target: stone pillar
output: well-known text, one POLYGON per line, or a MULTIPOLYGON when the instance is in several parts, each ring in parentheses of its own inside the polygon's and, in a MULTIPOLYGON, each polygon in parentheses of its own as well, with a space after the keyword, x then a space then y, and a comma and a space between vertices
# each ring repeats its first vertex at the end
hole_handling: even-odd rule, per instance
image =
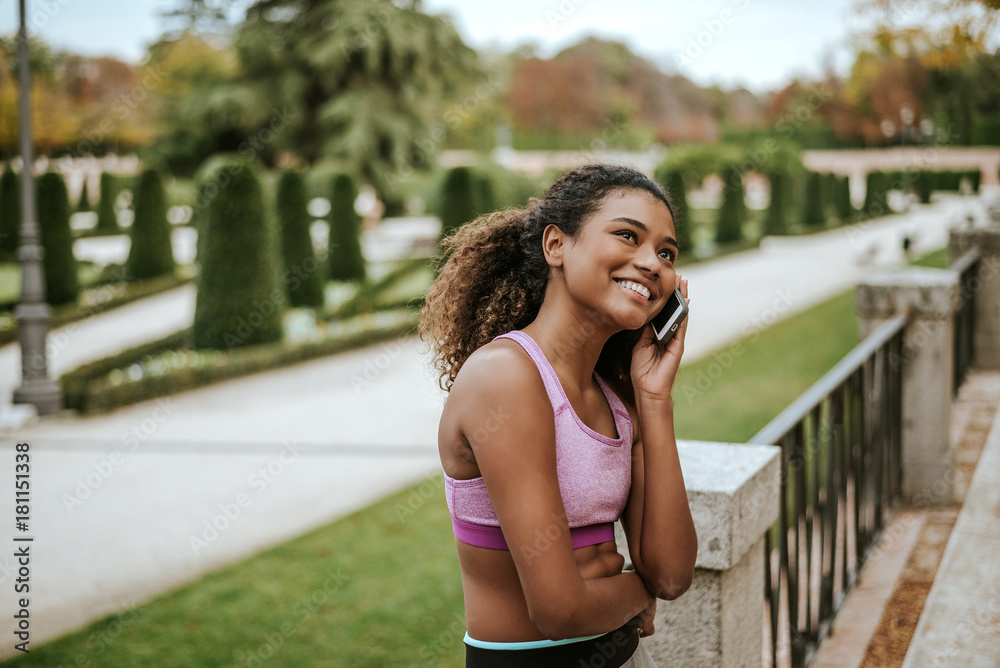
POLYGON ((951 500, 954 465, 949 436, 954 362, 954 316, 960 304, 959 275, 953 271, 927 268, 909 268, 905 270, 872 275, 857 286, 855 304, 861 320, 861 337, 866 336, 885 321, 905 312, 910 311, 910 321, 905 329, 901 359, 895 361, 902 366, 902 426, 901 433, 902 495, 904 503, 925 507, 947 505, 951 500))
POLYGON ((988 227, 954 228, 950 230, 948 250, 949 265, 977 245, 980 253, 980 263, 970 291, 972 295, 962 295, 974 299, 974 322, 972 362, 975 367, 987 369, 1000 369, 1000 270, 1000 224, 994 224, 988 227))
MULTIPOLYGON (((672 601, 658 601, 654 635, 641 641, 661 667, 680 666, 687 668, 760 668, 762 657, 764 598, 764 534, 778 518, 779 508, 781 449, 775 446, 683 441, 678 443, 678 451, 690 505, 698 537, 698 551, 694 581, 686 593, 672 601)), ((617 528, 619 549, 629 562, 625 537, 619 524, 617 528)))

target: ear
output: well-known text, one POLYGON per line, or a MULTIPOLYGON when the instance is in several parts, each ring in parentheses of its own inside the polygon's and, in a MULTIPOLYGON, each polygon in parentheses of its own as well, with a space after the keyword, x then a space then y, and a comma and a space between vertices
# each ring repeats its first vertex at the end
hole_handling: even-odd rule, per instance
POLYGON ((555 224, 550 224, 543 230, 542 239, 543 254, 549 266, 554 267, 561 267, 563 263, 563 253, 566 241, 568 238, 555 224))

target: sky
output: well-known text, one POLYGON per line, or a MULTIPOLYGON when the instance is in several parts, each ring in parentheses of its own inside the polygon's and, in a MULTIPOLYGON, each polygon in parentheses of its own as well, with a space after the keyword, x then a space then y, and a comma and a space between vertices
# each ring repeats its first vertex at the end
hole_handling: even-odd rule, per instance
MULTIPOLYGON (((701 85, 743 86, 758 93, 776 88, 796 76, 815 77, 827 66, 844 75, 852 62, 849 35, 862 27, 854 10, 855 0, 707 0, 691 1, 635 0, 423 0, 428 13, 449 14, 466 43, 478 49, 498 48, 508 50, 531 43, 541 56, 549 56, 588 35, 623 41, 636 53, 652 61, 666 71, 678 71, 701 85)), ((88 55, 112 55, 130 62, 140 62, 147 46, 171 26, 159 14, 177 5, 176 0, 27 0, 29 34, 40 35, 50 46, 88 55)), ((0 33, 9 34, 17 29, 17 0, 0 0, 0 33)))

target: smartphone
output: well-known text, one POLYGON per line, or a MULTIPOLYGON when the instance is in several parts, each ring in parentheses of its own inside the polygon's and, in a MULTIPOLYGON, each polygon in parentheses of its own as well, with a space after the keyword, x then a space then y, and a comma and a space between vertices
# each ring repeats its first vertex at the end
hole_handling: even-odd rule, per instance
POLYGON ((688 313, 688 305, 681 292, 679 287, 676 287, 662 310, 650 322, 659 341, 665 344, 673 336, 688 313))

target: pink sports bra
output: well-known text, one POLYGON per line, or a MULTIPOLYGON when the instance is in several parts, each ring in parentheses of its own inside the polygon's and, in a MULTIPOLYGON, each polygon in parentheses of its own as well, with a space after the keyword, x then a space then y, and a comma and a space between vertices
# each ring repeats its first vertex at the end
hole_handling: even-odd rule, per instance
MULTIPOLYGON (((514 330, 494 338, 510 338, 519 343, 529 355, 539 370, 554 411, 557 469, 558 482, 570 529, 573 548, 615 540, 613 522, 619 518, 624 510, 631 484, 631 448, 633 437, 633 426, 627 410, 620 399, 598 374, 594 373, 613 413, 618 438, 612 439, 589 428, 575 413, 554 370, 534 340, 524 332, 514 330)), ((456 538, 465 543, 487 548, 509 550, 482 477, 458 481, 444 473, 446 498, 456 538)))

